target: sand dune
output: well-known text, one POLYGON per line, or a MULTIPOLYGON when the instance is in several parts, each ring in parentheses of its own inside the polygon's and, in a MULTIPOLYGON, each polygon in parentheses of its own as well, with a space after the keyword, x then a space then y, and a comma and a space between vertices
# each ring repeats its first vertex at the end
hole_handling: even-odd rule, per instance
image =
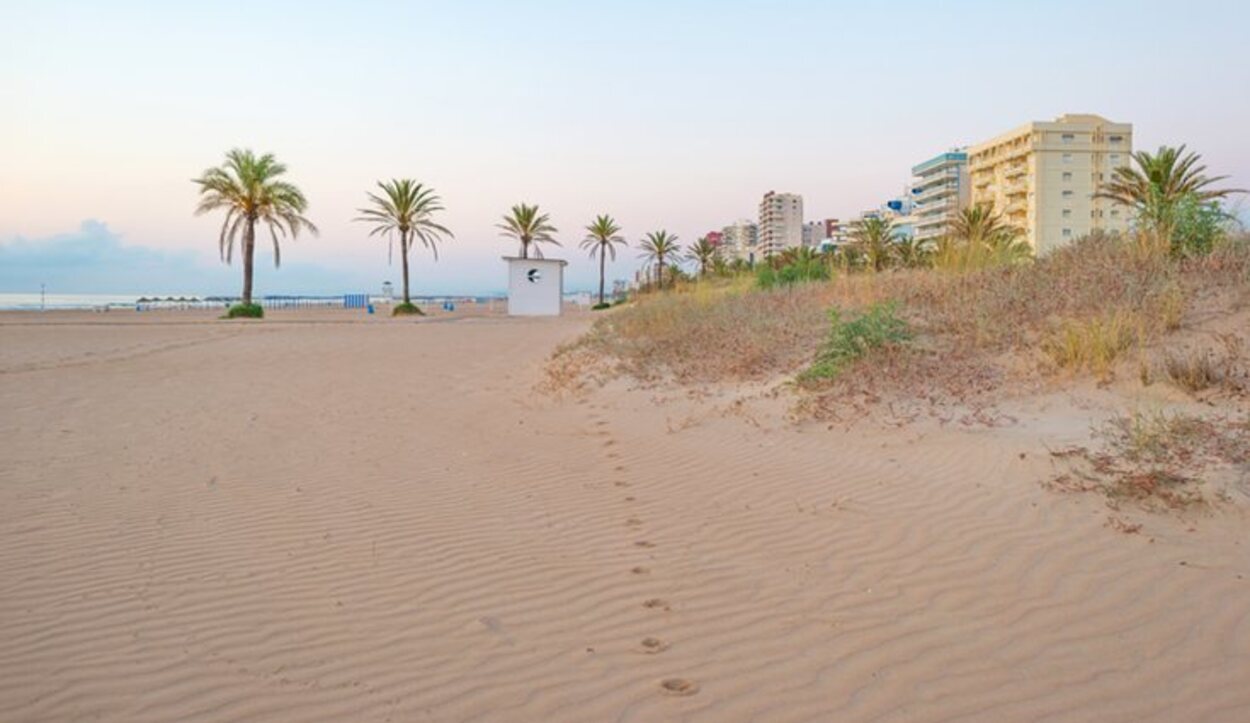
POLYGON ((615 386, 560 400, 535 390, 547 353, 585 328, 586 317, 523 321, 486 317, 448 323, 369 322, 226 324, 171 315, 138 325, 63 314, 56 325, 0 322, 0 719, 7 721, 410 721, 1247 720, 1250 713, 1250 571, 1245 520, 1235 512, 1191 522, 1159 518, 1138 536, 1112 532, 1097 501, 1045 492, 1037 483, 1052 470, 1044 446, 1087 431, 1026 409, 1011 430, 792 428, 762 399, 752 422, 723 410, 730 399, 615 386))

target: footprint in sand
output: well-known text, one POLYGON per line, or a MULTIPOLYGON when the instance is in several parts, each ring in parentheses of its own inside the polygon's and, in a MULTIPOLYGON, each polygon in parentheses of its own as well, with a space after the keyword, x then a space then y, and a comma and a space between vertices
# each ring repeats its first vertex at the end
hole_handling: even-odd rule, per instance
POLYGON ((629 527, 635 527, 639 526, 643 524, 642 519, 632 517, 626 520, 625 525, 629 527))
POLYGON ((662 652, 668 648, 669 644, 655 637, 646 637, 640 643, 640 651, 646 654, 654 654, 662 652))
POLYGON ((627 468, 623 465, 618 465, 614 467, 614 471, 618 472, 622 472, 626 471, 627 468))
POLYGON ((637 575, 649 574, 650 571, 649 568, 642 566, 636 566, 631 569, 630 573, 637 575))
POLYGON ((613 484, 618 487, 627 487, 631 486, 630 483, 623 481, 617 481, 613 484))
POLYGON ((699 685, 693 681, 687 679, 677 678, 670 678, 661 681, 660 686, 661 690, 666 694, 677 696, 689 696, 699 692, 699 685))
POLYGON ((650 609, 660 609, 666 611, 671 611, 671 608, 668 602, 659 598, 652 598, 643 602, 643 607, 650 609))
POLYGON ((626 502, 632 502, 636 501, 636 498, 632 496, 628 496, 624 498, 625 503, 626 502))
POLYGON ((613 439, 608 439, 604 441, 603 446, 606 447, 611 447, 616 445, 616 441, 613 439))
POLYGON ((636 547, 645 548, 652 548, 656 547, 655 543, 649 541, 643 540, 634 542, 636 547))

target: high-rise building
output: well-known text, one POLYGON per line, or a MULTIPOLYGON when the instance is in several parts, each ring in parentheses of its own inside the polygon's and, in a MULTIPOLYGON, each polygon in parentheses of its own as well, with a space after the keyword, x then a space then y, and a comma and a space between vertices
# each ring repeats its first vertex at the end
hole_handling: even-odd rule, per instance
POLYGON ((826 224, 822 221, 814 221, 804 223, 802 229, 802 246, 807 248, 818 249, 827 237, 826 234, 826 224))
POLYGON ((1003 214, 1006 222, 1021 229, 1024 238, 1037 253, 1044 253, 1097 229, 1113 232, 1126 232, 1130 221, 1127 211, 1106 200, 1093 197, 1115 168, 1128 164, 1132 146, 1132 125, 1127 123, 1116 123, 1093 114, 1066 114, 1051 122, 1032 122, 970 148, 968 158, 971 181, 971 204, 992 205, 995 212, 1003 214))
POLYGON ((911 190, 914 238, 918 241, 933 240, 945 234, 961 210, 967 207, 970 195, 967 149, 957 149, 936 156, 911 168, 914 180, 911 190))
POLYGON ((750 220, 742 219, 722 229, 722 239, 721 250, 722 256, 727 262, 739 259, 749 263, 754 263, 758 240, 758 226, 750 220))
POLYGON ((765 258, 788 248, 796 248, 801 246, 803 241, 803 203, 801 195, 771 191, 764 195, 759 208, 759 237, 757 258, 765 258))

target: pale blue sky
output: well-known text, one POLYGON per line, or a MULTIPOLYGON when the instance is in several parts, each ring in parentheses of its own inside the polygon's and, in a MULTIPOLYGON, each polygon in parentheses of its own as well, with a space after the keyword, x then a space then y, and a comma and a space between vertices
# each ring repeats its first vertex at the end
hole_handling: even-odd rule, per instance
MULTIPOLYGON (((493 228, 499 216, 515 201, 537 202, 553 215, 575 285, 588 285, 596 272, 576 244, 594 213, 614 213, 631 240, 663 226, 689 241, 738 217, 754 217, 760 195, 770 189, 803 193, 809 218, 852 215, 902 190, 911 165, 954 145, 978 141, 1027 121, 1089 111, 1134 124, 1137 148, 1186 142, 1238 186, 1250 186, 1250 67, 1245 48, 1250 2, 1071 2, 533 2, 19 2, 0 0, 0 241, 9 247, 1 291, 37 289, 39 282, 83 284, 89 276, 66 274, 58 251, 89 227, 116 248, 109 288, 57 288, 63 292, 166 290, 172 283, 191 292, 234 291, 232 277, 216 269, 215 218, 195 218, 193 177, 235 145, 276 152, 306 192, 323 235, 291 244, 284 256, 293 266, 274 272, 264 250, 258 280, 260 292, 351 290, 400 276, 386 265, 386 246, 349 221, 375 179, 412 175, 442 192, 456 237, 437 266, 419 256, 413 274, 420 291, 482 291, 503 286, 501 255, 515 250, 493 228), (170 272, 158 279, 160 264, 126 265, 126 251, 170 255, 170 272), (22 269, 16 267, 15 239, 22 239, 22 269)), ((610 270, 623 277, 637 265, 631 250, 610 270)))

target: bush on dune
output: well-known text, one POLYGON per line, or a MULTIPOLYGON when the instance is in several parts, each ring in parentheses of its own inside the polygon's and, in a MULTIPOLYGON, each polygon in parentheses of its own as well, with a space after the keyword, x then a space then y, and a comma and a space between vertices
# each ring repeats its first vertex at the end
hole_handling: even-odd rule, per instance
MULTIPOLYGON (((1119 237, 1095 234, 1025 264, 1009 257, 964 271, 901 269, 885 273, 837 273, 827 281, 760 287, 758 278, 746 277, 642 296, 637 303, 599 321, 575 347, 612 361, 617 372, 648 380, 667 376, 686 382, 729 382, 790 377, 809 367, 842 371, 854 365, 856 374, 833 374, 839 384, 881 382, 914 389, 943 385, 988 388, 983 379, 1000 378, 1010 368, 1045 366, 1105 375, 1121 360, 1177 329, 1196 304, 1218 309, 1250 300, 1250 242, 1231 237, 1203 256, 1180 259, 1139 253, 1134 244, 1119 237), (913 340, 901 354, 879 354, 880 349, 900 349, 890 324, 889 343, 864 345, 865 353, 829 357, 829 309, 838 310, 835 334, 853 333, 856 324, 882 323, 888 307, 913 340)), ((804 381, 827 377, 808 371, 804 381)))
POLYGON ((233 305, 229 308, 226 314, 226 318, 230 319, 239 318, 264 318, 264 310, 261 305, 253 303, 241 303, 233 305))

